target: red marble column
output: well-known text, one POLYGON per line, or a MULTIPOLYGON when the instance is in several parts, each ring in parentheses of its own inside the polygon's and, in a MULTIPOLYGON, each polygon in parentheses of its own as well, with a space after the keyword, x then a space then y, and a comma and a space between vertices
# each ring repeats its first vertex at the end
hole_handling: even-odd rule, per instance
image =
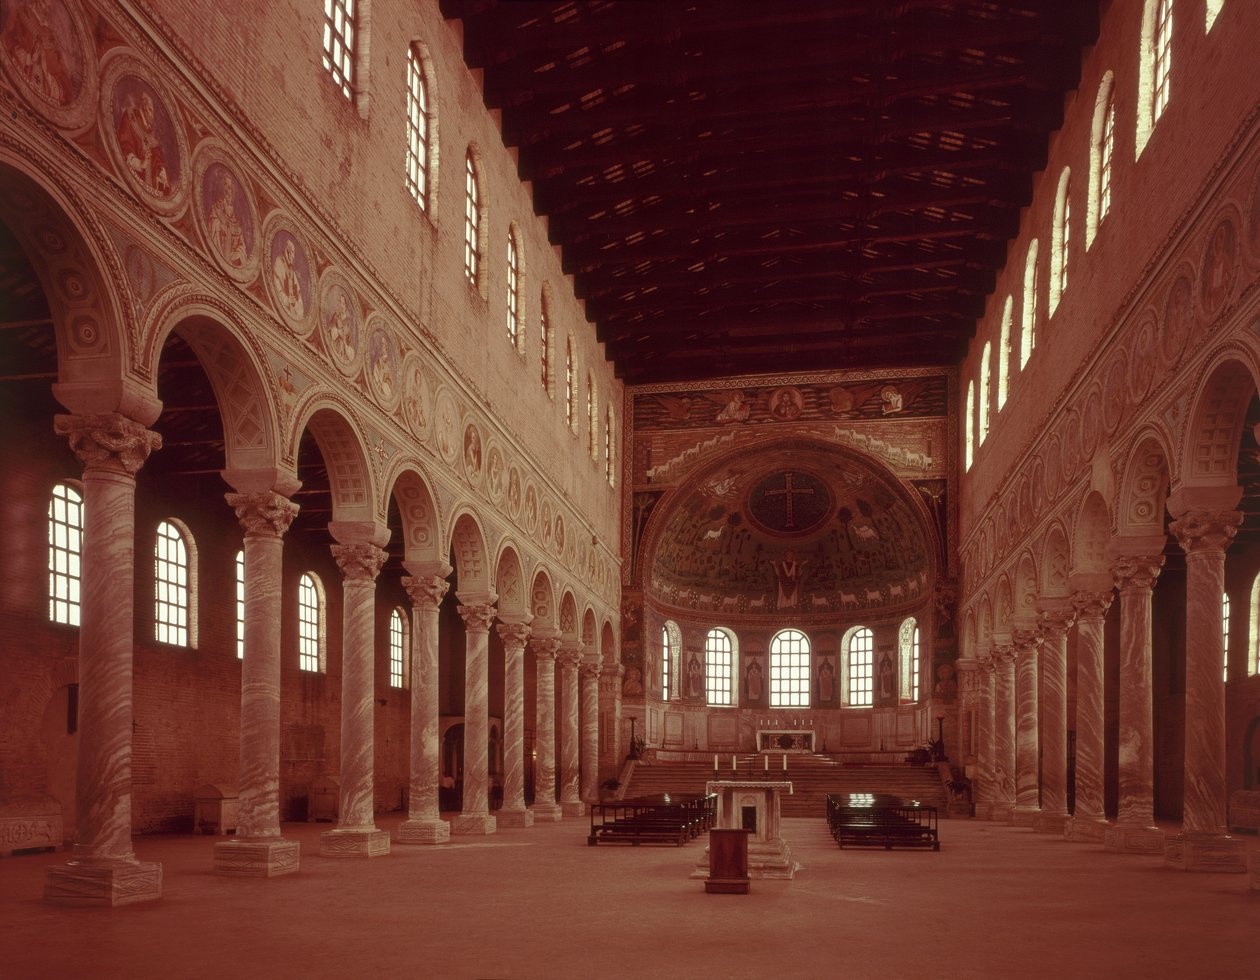
POLYGON ((976 690, 975 734, 976 744, 976 764, 973 785, 974 814, 977 819, 993 819, 996 783, 995 776, 995 723, 994 700, 995 664, 992 656, 988 653, 981 653, 976 658, 975 682, 976 690))
POLYGON ((560 803, 564 816, 581 816, 586 812, 579 793, 579 759, 580 699, 578 679, 578 668, 581 661, 581 644, 569 642, 562 645, 559 661, 560 674, 564 695, 564 711, 560 721, 560 803))
POLYGON ((1111 568, 1120 598, 1121 633, 1120 646, 1119 762, 1119 804, 1116 824, 1104 833, 1104 846, 1108 851, 1145 854, 1160 853, 1164 847, 1163 833, 1154 826, 1153 803, 1153 714, 1151 660, 1151 597, 1153 588, 1164 561, 1163 555, 1123 556, 1115 559, 1111 568))
POLYGON ((1103 842, 1108 825, 1104 811, 1104 618, 1113 598, 1112 592, 1078 592, 1072 597, 1077 616, 1076 752, 1074 814, 1068 821, 1064 835, 1067 840, 1103 842))
POLYGON ((161 898, 162 894, 162 865, 137 860, 132 850, 131 773, 133 699, 135 476, 152 451, 161 447, 161 436, 123 415, 112 414, 92 416, 57 415, 54 425, 83 465, 84 523, 79 640, 78 760, 76 787, 76 832, 71 861, 47 869, 44 900, 59 904, 114 906, 161 898))
POLYGON ((1165 864, 1186 870, 1245 873, 1247 851, 1242 841, 1228 835, 1226 827, 1227 788, 1225 766, 1225 689, 1222 673, 1224 654, 1222 615, 1225 552, 1244 516, 1237 510, 1191 508, 1170 525, 1186 555, 1186 613, 1185 770, 1182 832, 1165 841, 1165 864))
POLYGON ((536 736, 535 799, 533 810, 536 820, 560 820, 563 816, 561 808, 556 800, 556 772, 555 691, 556 659, 561 640, 553 636, 536 634, 529 643, 536 659, 536 736))
POLYGON ((533 811, 526 809, 524 791, 524 649, 531 632, 528 622, 505 622, 496 626, 505 650, 504 713, 504 795, 502 807, 497 814, 497 824, 507 827, 532 827, 534 819, 533 811))
POLYGON ((436 844, 448 842, 451 825, 440 817, 439 802, 440 758, 439 733, 439 606, 449 587, 446 577, 451 573, 451 566, 443 562, 436 562, 427 567, 407 565, 414 575, 403 577, 402 582, 412 602, 412 653, 410 675, 411 714, 410 719, 410 764, 407 820, 399 826, 397 840, 401 844, 436 844))
POLYGON ((466 637, 464 727, 464 771, 461 814, 452 821, 452 834, 493 834, 497 828, 496 818, 489 813, 489 787, 488 736, 489 732, 488 675, 488 629, 496 614, 494 603, 496 596, 473 596, 458 608, 464 621, 466 637))
POLYGON ((581 745, 580 749, 581 799, 587 803, 596 803, 599 799, 599 690, 600 664, 592 649, 580 666, 581 708, 581 745))
POLYGON ((237 876, 273 877, 298 871, 300 858, 299 843, 282 839, 279 816, 280 742, 281 712, 281 594, 283 538, 298 511, 298 506, 278 492, 227 493, 226 498, 244 529, 244 653, 241 667, 240 772, 237 833, 234 839, 214 844, 214 873, 237 876))
POLYGON ((1016 707, 1015 652, 1011 644, 995 644, 992 654, 994 665, 994 764, 992 820, 1010 821, 1015 805, 1016 744, 1016 707))
POLYGON ((343 577, 343 622, 341 712, 341 762, 339 776, 339 822, 336 829, 321 834, 321 855, 335 857, 375 857, 390 853, 390 835, 374 826, 374 753, 375 673, 374 626, 375 581, 387 556, 381 548, 369 543, 332 544, 331 550, 343 577))
POLYGON ((1040 639, 1037 629, 1015 629, 1012 634, 1016 658, 1016 800, 1011 822, 1018 826, 1033 827, 1041 811, 1038 774, 1040 750, 1039 725, 1038 646, 1040 639))
POLYGON ((1041 669, 1039 696, 1042 717, 1041 742, 1041 811, 1034 823, 1035 831, 1063 836, 1067 818, 1067 632, 1074 620, 1075 612, 1066 599, 1062 601, 1047 600, 1039 611, 1042 642, 1040 651, 1041 669))

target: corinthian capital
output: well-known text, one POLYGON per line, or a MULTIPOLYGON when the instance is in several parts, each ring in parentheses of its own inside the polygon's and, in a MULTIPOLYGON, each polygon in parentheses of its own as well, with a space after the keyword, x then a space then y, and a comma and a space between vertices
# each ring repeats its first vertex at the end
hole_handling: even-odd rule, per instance
POLYGON ((537 659, 555 660, 561 645, 561 641, 558 637, 535 635, 530 639, 530 648, 537 659))
POLYGON ((1056 638, 1066 634, 1076 619, 1076 614, 1074 608, 1066 604, 1044 608, 1039 611, 1038 622, 1044 638, 1056 638))
POLYGON ((466 632, 488 632, 489 626, 496 614, 495 603, 490 602, 484 603, 464 604, 458 605, 458 612, 464 621, 466 632))
POLYGON ((234 510, 238 520, 248 536, 283 537, 299 511, 299 505, 272 490, 248 493, 225 493, 225 500, 234 510))
POLYGON ((145 463, 150 453, 163 445, 161 435, 119 413, 84 416, 59 414, 54 417, 54 432, 67 438, 71 449, 82 463, 85 469, 101 468, 134 476, 145 463))
POLYGON ((1223 552, 1232 541, 1243 518, 1242 512, 1236 510, 1192 508, 1170 524, 1170 529, 1176 536, 1180 545, 1187 555, 1197 552, 1223 552))
POLYGON ((558 660, 562 669, 571 670, 576 669, 581 661, 583 648, 580 642, 567 641, 561 643, 558 660))
POLYGON ((992 646, 991 655, 995 669, 1001 668, 1014 662, 1015 656, 1015 649, 1013 644, 999 643, 992 646))
POLYGON ((331 551, 345 582, 366 581, 374 581, 388 556, 385 551, 371 544, 356 543, 352 544, 335 544, 331 546, 331 551))
POLYGON ((443 578, 436 576, 402 576, 401 582, 413 604, 417 608, 422 609, 436 610, 449 589, 449 583, 443 578))
POLYGON ((500 623, 496 629, 506 649, 523 649, 531 635, 531 627, 524 623, 500 623))
POLYGON ((1040 629, 1035 628, 1016 628, 1011 630, 1012 641, 1016 654, 1033 651, 1042 640, 1040 629))
POLYGON ((1110 591, 1082 591, 1074 593, 1072 599, 1077 615, 1078 622, 1095 623, 1101 623, 1105 617, 1107 611, 1113 600, 1114 594, 1110 591))
POLYGON ((1121 556, 1114 559, 1111 568, 1114 582, 1119 591, 1152 590, 1159 575, 1165 560, 1163 555, 1139 555, 1135 556, 1121 556))

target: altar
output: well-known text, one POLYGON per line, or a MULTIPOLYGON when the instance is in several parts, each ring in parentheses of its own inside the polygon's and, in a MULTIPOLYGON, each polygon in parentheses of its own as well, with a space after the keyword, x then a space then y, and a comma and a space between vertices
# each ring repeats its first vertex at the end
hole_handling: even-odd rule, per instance
POLYGON ((815 732, 811 729, 799 729, 778 728, 774 729, 758 729, 756 747, 758 752, 813 753, 815 749, 815 732))
MULTIPOLYGON (((718 796, 716 824, 718 828, 751 830, 748 847, 748 871, 750 879, 793 878, 797 867, 789 848, 780 835, 780 802, 782 793, 791 793, 793 788, 791 781, 749 778, 745 779, 713 780, 706 782, 706 793, 718 796)), ((690 878, 706 879, 709 873, 708 848, 690 878)))

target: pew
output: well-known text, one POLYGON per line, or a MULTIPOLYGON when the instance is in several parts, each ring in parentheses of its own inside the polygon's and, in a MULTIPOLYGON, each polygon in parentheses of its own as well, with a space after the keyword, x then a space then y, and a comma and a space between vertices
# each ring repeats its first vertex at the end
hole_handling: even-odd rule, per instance
POLYGON ((600 843, 628 843, 635 847, 641 844, 670 844, 681 846, 712 827, 716 820, 717 796, 697 794, 657 794, 591 804, 591 828, 587 845, 594 846, 600 843))
POLYGON ((853 793, 827 795, 827 819, 829 828, 838 846, 883 847, 887 850, 897 847, 929 848, 940 851, 938 814, 936 808, 914 800, 909 800, 886 794, 853 793))

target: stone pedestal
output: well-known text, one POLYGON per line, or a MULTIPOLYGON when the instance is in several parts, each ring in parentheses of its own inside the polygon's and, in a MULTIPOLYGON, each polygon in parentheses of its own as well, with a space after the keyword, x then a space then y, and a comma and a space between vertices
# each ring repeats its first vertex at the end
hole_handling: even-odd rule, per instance
POLYGON ((509 809, 505 808, 500 809, 495 815, 499 827, 528 828, 533 826, 535 817, 533 810, 523 807, 516 809, 509 809))
POLYGON ((1250 889, 1255 892, 1260 892, 1260 851, 1255 851, 1249 857, 1249 865, 1250 889))
POLYGON ((326 857, 375 857, 390 854, 390 837, 387 832, 377 829, 339 829, 322 833, 320 839, 320 855, 326 857))
POLYGON ((112 907, 157 899, 162 896, 162 864, 153 862, 119 861, 92 863, 71 861, 67 864, 51 866, 46 872, 44 888, 44 900, 56 904, 112 907))
MULTIPOLYGON (((716 780, 706 783, 706 793, 718 795, 718 812, 716 826, 729 829, 745 828, 744 812, 747 807, 755 816, 755 830, 750 836, 748 847, 748 872, 751 879, 792 879, 798 867, 787 844, 780 835, 780 809, 781 793, 792 793, 792 783, 788 781, 748 780, 716 780)), ((708 848, 690 877, 698 879, 707 878, 709 874, 708 848)))
POLYGON ((494 815, 486 814, 473 814, 461 813, 453 818, 451 822, 451 833, 455 835, 486 835, 495 833, 497 829, 497 820, 494 815))
POLYGON ((1164 849, 1166 866, 1188 871, 1235 873, 1244 873, 1248 870, 1246 848, 1243 841, 1225 834, 1184 833, 1166 838, 1164 849))
POLYGON ((1133 824, 1117 824, 1104 831, 1104 850, 1115 853, 1155 855, 1163 853, 1165 842, 1164 833, 1156 827, 1133 824))
POLYGON ((1064 838, 1069 841, 1076 842, 1084 842, 1101 843, 1105 840, 1105 836, 1111 825, 1104 819, 1095 819, 1073 816, 1066 821, 1064 829, 1064 838))
POLYGON ((401 844, 410 844, 429 845, 449 842, 451 831, 450 825, 446 820, 436 819, 409 819, 398 826, 397 837, 397 842, 401 844))
POLYGON ((216 843, 214 847, 214 873, 228 876, 269 878, 298 872, 300 862, 300 846, 298 842, 272 838, 257 840, 237 839, 216 843))

